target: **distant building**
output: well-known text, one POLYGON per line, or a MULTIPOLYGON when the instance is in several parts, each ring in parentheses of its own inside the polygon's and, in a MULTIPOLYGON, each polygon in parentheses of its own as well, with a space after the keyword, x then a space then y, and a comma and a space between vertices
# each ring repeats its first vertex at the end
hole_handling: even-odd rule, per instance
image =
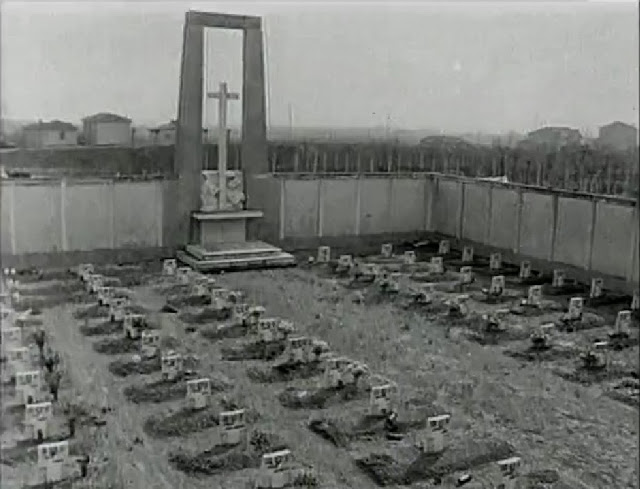
POLYGON ((116 114, 108 113, 100 113, 83 118, 83 134, 85 144, 92 146, 105 145, 130 145, 132 140, 131 125, 131 119, 116 114))
MULTIPOLYGON (((176 140, 176 133, 177 121, 173 120, 165 124, 149 129, 152 136, 152 144, 157 145, 174 145, 176 140)), ((208 131, 205 127, 203 130, 203 142, 209 142, 208 131)))
POLYGON ((526 139, 523 141, 524 145, 531 145, 544 146, 553 149, 558 149, 565 146, 574 145, 578 145, 582 143, 582 136, 579 130, 567 127, 545 127, 528 133, 526 139))
POLYGON ((49 122, 42 121, 24 126, 22 136, 23 145, 27 148, 37 149, 38 148, 46 148, 72 146, 77 145, 78 139, 78 130, 73 124, 58 120, 54 120, 49 122))
POLYGON ((636 127, 632 125, 617 121, 601 127, 599 128, 598 146, 621 151, 637 147, 638 143, 638 131, 636 127))

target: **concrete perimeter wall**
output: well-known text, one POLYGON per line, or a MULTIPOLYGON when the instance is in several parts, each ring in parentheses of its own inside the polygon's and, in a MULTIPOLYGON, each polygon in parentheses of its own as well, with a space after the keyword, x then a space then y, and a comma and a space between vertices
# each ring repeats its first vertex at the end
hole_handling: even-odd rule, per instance
MULTIPOLYGON (((415 174, 351 176, 326 175, 322 177, 294 174, 258 175, 247 181, 250 207, 262 209, 266 215, 249 226, 250 237, 264 240, 291 249, 309 249, 323 242, 337 247, 346 242, 361 244, 373 238, 401 240, 436 233, 476 245, 479 251, 501 250, 508 259, 531 258, 534 263, 563 264, 571 270, 614 277, 628 284, 638 283, 639 218, 636 200, 558 191, 514 184, 505 184, 426 173, 415 174)), ((170 254, 175 246, 174 236, 177 225, 174 211, 178 196, 175 180, 129 182, 68 180, 60 182, 3 181, 0 188, 0 247, 3 259, 20 263, 44 263, 43 257, 52 255, 84 256, 97 250, 118 250, 119 256, 130 256, 132 251, 152 256, 170 254)))
POLYGON ((115 182, 107 180, 64 180, 60 181, 9 181, 0 183, 0 248, 3 264, 32 265, 49 264, 54 257, 66 262, 86 257, 99 260, 99 255, 111 250, 110 256, 154 256, 164 249, 171 246, 171 236, 165 235, 172 230, 172 219, 164 214, 172 208, 164 201, 173 191, 174 181, 115 182))
POLYGON ((324 176, 320 178, 289 174, 262 176, 264 189, 269 185, 269 206, 265 206, 265 218, 278 226, 277 238, 272 227, 268 235, 257 233, 259 237, 291 249, 312 248, 321 243, 339 245, 349 239, 364 242, 375 235, 397 240, 412 235, 435 233, 451 237, 456 241, 474 244, 480 252, 502 251, 506 258, 515 260, 530 259, 537 267, 562 266, 578 277, 599 274, 633 284, 638 282, 640 245, 638 238, 640 224, 636 201, 622 198, 558 191, 514 184, 506 184, 432 174, 356 176, 324 176), (276 215, 276 200, 281 202, 276 215))

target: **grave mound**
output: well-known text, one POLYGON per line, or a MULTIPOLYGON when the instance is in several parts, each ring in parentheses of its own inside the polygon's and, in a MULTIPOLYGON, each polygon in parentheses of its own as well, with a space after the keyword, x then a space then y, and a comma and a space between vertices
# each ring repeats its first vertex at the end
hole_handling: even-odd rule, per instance
POLYGON ((253 432, 250 437, 248 447, 237 446, 217 446, 196 454, 191 454, 182 449, 169 453, 169 462, 174 468, 190 475, 204 475, 208 476, 230 471, 244 470, 250 468, 259 468, 261 461, 261 457, 263 453, 286 449, 287 447, 277 435, 260 432, 253 432))
POLYGON ((247 376, 252 380, 256 382, 263 383, 288 382, 295 379, 307 379, 319 375, 323 372, 323 362, 310 362, 312 363, 287 364, 265 367, 249 367, 247 370, 247 376))
POLYGON ((289 387, 283 391, 278 396, 279 402, 285 407, 291 409, 320 409, 336 403, 342 403, 367 398, 369 393, 361 389, 350 386, 341 388, 302 389, 293 387, 289 387))
POLYGON ((109 335, 122 332, 123 330, 123 326, 121 322, 116 322, 104 321, 97 324, 85 324, 81 325, 79 329, 81 333, 85 336, 94 336, 109 335))
POLYGON ((136 353, 139 351, 140 347, 139 341, 123 337, 118 338, 107 338, 93 343, 93 348, 96 352, 107 355, 116 355, 128 353, 136 353))
MULTIPOLYGON (((186 398, 187 393, 186 380, 198 378, 198 374, 194 372, 185 372, 174 379, 168 380, 158 380, 153 382, 128 386, 123 391, 128 400, 136 404, 149 403, 158 403, 186 398)), ((227 384, 219 380, 211 379, 211 392, 221 392, 228 388, 227 384)))
POLYGON ((255 360, 272 360, 284 352, 286 343, 281 340, 270 342, 250 342, 245 344, 228 347, 222 349, 222 356, 223 360, 232 361, 255 360))
POLYGON ((197 311, 181 311, 178 315, 178 319, 187 324, 204 324, 213 321, 221 321, 228 320, 231 316, 231 309, 229 308, 222 309, 210 308, 204 308, 197 311))

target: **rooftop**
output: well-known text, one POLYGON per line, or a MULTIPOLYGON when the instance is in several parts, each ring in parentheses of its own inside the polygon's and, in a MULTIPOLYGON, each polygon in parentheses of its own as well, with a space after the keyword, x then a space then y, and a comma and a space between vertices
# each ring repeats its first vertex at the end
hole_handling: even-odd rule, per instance
POLYGON ((126 117, 111 113, 103 112, 82 118, 83 122, 87 121, 88 122, 131 122, 131 119, 126 117))
POLYGON ((24 130, 44 130, 67 131, 72 131, 78 129, 71 123, 58 120, 51 120, 53 121, 45 122, 41 121, 24 126, 24 130))

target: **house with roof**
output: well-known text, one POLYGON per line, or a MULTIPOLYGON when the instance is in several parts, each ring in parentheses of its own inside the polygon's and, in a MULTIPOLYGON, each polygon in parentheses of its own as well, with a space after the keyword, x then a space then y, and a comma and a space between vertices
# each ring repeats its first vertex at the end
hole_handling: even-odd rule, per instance
POLYGON ((622 151, 634 148, 638 146, 638 130, 635 126, 618 121, 616 121, 599 128, 598 142, 598 146, 615 150, 622 151))
POLYGON ((131 119, 117 114, 102 112, 86 117, 82 119, 84 140, 86 145, 94 146, 105 145, 130 145, 132 141, 132 134, 131 119))
POLYGON ((24 126, 22 130, 22 142, 24 147, 34 149, 75 146, 78 142, 78 128, 71 123, 58 120, 47 121, 49 122, 40 121, 24 126))
MULTIPOLYGON (((149 129, 150 134, 152 135, 152 143, 155 145, 174 145, 176 140, 176 132, 177 120, 172 120, 169 122, 158 126, 154 128, 149 129)), ((208 130, 203 127, 203 142, 208 142, 208 130)))

